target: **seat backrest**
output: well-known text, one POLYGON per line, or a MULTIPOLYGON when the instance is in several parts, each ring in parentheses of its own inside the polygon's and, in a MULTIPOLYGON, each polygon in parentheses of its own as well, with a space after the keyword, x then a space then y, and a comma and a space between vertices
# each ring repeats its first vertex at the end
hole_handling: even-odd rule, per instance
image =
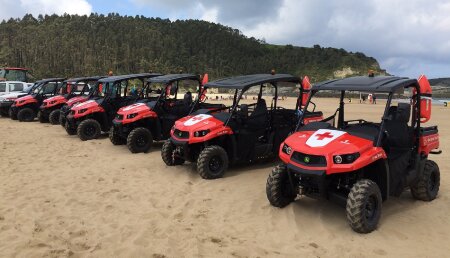
POLYGON ((264 116, 267 112, 267 107, 266 103, 264 99, 259 99, 257 103, 254 110, 250 115, 249 118, 255 118, 260 116, 264 116))
POLYGON ((184 98, 183 99, 185 104, 190 105, 192 104, 192 93, 189 91, 184 94, 184 98))
POLYGON ((265 129, 268 125, 268 116, 267 107, 266 103, 264 99, 260 99, 257 103, 254 110, 249 116, 247 120, 247 126, 248 128, 253 130, 260 129, 265 129))
POLYGON ((387 148, 409 148, 411 145, 411 138, 410 131, 408 125, 410 114, 410 105, 405 103, 399 103, 398 106, 391 106, 388 111, 388 119, 385 123, 385 129, 387 133, 387 148))

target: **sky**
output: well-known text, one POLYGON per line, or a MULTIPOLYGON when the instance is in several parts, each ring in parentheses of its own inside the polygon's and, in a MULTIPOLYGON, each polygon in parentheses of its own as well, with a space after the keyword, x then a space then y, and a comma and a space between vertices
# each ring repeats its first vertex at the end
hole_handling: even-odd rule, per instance
POLYGON ((362 52, 377 59, 382 67, 392 74, 401 76, 416 77, 425 73, 429 78, 450 77, 450 0, 444 0, 308 0, 14 0, 0 0, 0 20, 21 17, 28 12, 34 15, 43 14, 88 14, 92 12, 107 14, 113 12, 123 15, 141 15, 152 17, 168 18, 172 20, 181 19, 200 19, 218 23, 238 29, 246 36, 264 39, 267 43, 284 45, 289 44, 310 47, 317 44, 323 47, 341 48, 353 52, 362 52))

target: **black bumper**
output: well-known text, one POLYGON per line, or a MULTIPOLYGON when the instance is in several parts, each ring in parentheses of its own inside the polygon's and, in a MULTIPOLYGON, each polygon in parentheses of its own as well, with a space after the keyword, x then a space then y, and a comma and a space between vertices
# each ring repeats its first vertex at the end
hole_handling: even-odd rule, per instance
POLYGON ((289 177, 292 183, 296 180, 302 179, 302 182, 308 182, 305 187, 313 190, 306 193, 307 196, 317 199, 329 199, 327 189, 326 170, 314 170, 304 169, 296 166, 292 164, 287 164, 287 168, 289 177))
POLYGON ((118 135, 123 138, 127 138, 129 134, 134 127, 133 128, 132 124, 123 124, 122 122, 113 120, 112 123, 114 134, 118 135))

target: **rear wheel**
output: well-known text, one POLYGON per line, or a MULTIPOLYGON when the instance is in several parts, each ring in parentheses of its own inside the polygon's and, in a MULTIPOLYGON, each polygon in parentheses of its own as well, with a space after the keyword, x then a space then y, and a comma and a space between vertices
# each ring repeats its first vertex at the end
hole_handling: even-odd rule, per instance
POLYGON ((8 117, 9 115, 7 110, 1 109, 0 110, 0 115, 3 117, 8 117))
POLYGON ((11 108, 10 108, 8 112, 9 116, 12 120, 17 120, 18 119, 16 114, 13 112, 11 108))
POLYGON ((52 111, 49 115, 49 121, 52 125, 56 125, 60 123, 59 121, 60 117, 60 109, 56 109, 52 111))
POLYGON ((228 167, 228 156, 226 152, 222 147, 215 145, 205 147, 199 155, 197 162, 197 170, 201 177, 205 179, 215 179, 223 177, 224 174, 228 167))
POLYGON ((115 131, 115 127, 113 126, 112 126, 109 132, 109 138, 113 145, 121 145, 126 143, 126 140, 124 138, 120 137, 120 135, 115 131))
POLYGON ((75 135, 77 133, 77 129, 73 127, 71 127, 69 123, 66 120, 64 127, 66 131, 69 135, 75 135))
POLYGON ((296 191, 293 189, 291 183, 290 185, 288 173, 285 164, 281 164, 275 167, 274 167, 267 180, 266 187, 266 194, 269 201, 271 205, 277 207, 282 208, 294 201, 297 195, 296 191))
POLYGON ((40 123, 44 123, 48 121, 47 120, 43 115, 41 111, 38 111, 37 116, 38 120, 40 123))
POLYGON ((85 141, 94 139, 98 138, 101 132, 101 125, 96 120, 92 119, 86 119, 80 123, 77 129, 77 134, 82 141, 85 141))
POLYGON ((60 112, 59 121, 60 125, 63 127, 65 127, 66 122, 66 118, 62 112, 60 112))
POLYGON ((20 110, 17 115, 17 119, 21 122, 30 122, 34 120, 35 116, 36 116, 34 111, 30 108, 24 108, 20 110))
POLYGON ((127 138, 127 146, 129 150, 133 153, 135 153, 148 152, 150 149, 153 143, 153 138, 151 132, 146 128, 142 127, 138 127, 138 128, 133 129, 130 133, 127 138))
POLYGON ((351 189, 347 199, 346 209, 347 219, 351 227, 355 232, 362 233, 369 233, 376 229, 381 215, 382 201, 381 191, 376 183, 368 179, 363 179, 356 182, 351 189))
POLYGON ((165 141, 162 147, 161 154, 162 158, 166 165, 171 166, 181 165, 184 163, 184 159, 182 159, 176 156, 174 152, 175 150, 175 146, 170 140, 166 140, 168 141, 165 141))
POLYGON ((434 161, 430 160, 426 160, 423 172, 415 185, 411 186, 411 192, 414 198, 419 200, 426 201, 430 201, 434 200, 437 196, 439 190, 440 184, 440 171, 438 165, 434 161))

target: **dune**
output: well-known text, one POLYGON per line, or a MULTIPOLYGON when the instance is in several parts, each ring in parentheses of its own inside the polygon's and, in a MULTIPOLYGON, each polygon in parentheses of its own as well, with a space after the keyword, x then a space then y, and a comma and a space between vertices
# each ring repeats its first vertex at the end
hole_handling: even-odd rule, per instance
MULTIPOLYGON (((210 181, 201 179, 192 164, 168 168, 160 158, 161 143, 156 143, 148 154, 131 154, 125 146, 113 146, 107 137, 83 143, 75 136, 68 136, 62 127, 35 122, 23 123, 0 117, 0 256, 5 257, 207 257, 448 257, 450 252, 448 241, 450 237, 450 178, 449 173, 450 131, 449 108, 433 105, 433 118, 428 124, 439 125, 442 154, 430 157, 441 166, 441 186, 438 199, 428 203, 414 200, 408 191, 384 203, 379 229, 369 234, 363 235, 353 232, 347 224, 344 209, 333 203, 301 197, 284 209, 273 208, 266 199, 265 189, 267 176, 276 162, 234 167, 229 170, 224 178, 210 181)), ((379 121, 384 104, 381 99, 377 105, 360 104, 353 101, 347 110, 350 117, 379 121)), ((336 99, 318 99, 316 104, 320 109, 331 112, 336 109, 336 99)), ((294 100, 279 101, 284 106, 293 106, 294 100)))

